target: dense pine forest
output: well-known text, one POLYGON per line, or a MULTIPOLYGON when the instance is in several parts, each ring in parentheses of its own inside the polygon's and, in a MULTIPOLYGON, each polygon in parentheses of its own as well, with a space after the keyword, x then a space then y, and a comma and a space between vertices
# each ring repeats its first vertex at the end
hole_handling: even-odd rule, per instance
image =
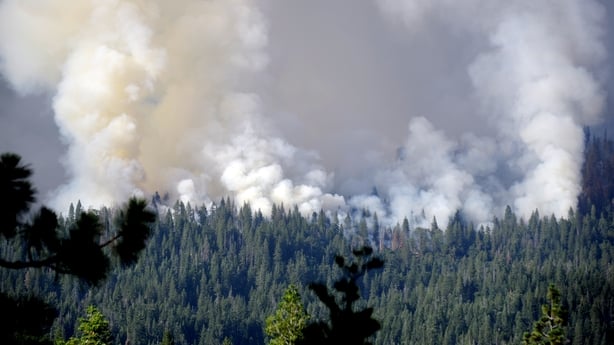
MULTIPOLYGON (((361 216, 353 218, 320 212, 304 218, 295 207, 276 205, 269 219, 245 205, 235 205, 231 199, 223 199, 209 207, 179 203, 168 205, 157 195, 150 202, 159 215, 146 249, 133 267, 117 269, 99 286, 88 286, 74 278, 39 269, 0 270, 0 291, 40 296, 58 308, 58 316, 52 329, 53 337, 67 339, 74 334, 77 322, 89 305, 95 305, 110 322, 113 340, 117 344, 160 344, 165 334, 172 336, 175 344, 263 344, 268 341, 264 331, 264 320, 274 312, 285 290, 291 283, 297 286, 306 309, 313 319, 325 318, 327 312, 307 286, 312 282, 322 282, 331 287, 340 274, 333 262, 336 254, 346 255, 353 249, 368 243, 385 262, 383 269, 366 275, 361 281, 361 305, 374 307, 374 317, 381 322, 381 329, 373 340, 373 344, 520 344, 523 335, 539 317, 550 283, 561 291, 561 301, 568 314, 567 336, 571 344, 610 344, 614 342, 614 170, 614 142, 587 136, 584 187, 577 211, 570 210, 567 217, 561 219, 536 211, 527 219, 518 218, 509 208, 487 225, 473 225, 457 213, 443 230, 434 221, 431 227, 410 229, 408 220, 389 228, 379 224, 376 215, 364 209, 361 216)), ((69 228, 83 210, 78 204, 60 219, 60 227, 69 228)), ((97 211, 102 219, 110 223, 114 210, 102 209, 97 211)), ((11 251, 3 242, 0 254, 11 251)))

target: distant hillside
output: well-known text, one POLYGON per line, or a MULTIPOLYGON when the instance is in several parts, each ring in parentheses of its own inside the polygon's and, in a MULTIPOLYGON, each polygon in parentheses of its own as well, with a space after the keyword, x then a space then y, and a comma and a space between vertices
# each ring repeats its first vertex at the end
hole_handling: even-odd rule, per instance
MULTIPOLYGON (((41 270, 10 271, 0 270, 0 291, 43 296, 60 308, 53 335, 66 339, 74 333, 76 322, 90 304, 96 305, 110 321, 116 344, 159 344, 165 332, 172 334, 176 344, 221 344, 225 338, 236 344, 266 344, 263 328, 265 318, 274 311, 288 285, 297 284, 307 310, 315 319, 325 317, 324 308, 306 287, 310 282, 321 281, 330 285, 339 276, 333 264, 334 254, 347 254, 350 249, 369 243, 386 262, 380 273, 367 275, 362 283, 362 303, 375 308, 375 316, 383 324, 373 344, 519 344, 523 333, 531 329, 533 321, 537 320, 549 284, 554 283, 561 292, 563 305, 569 312, 567 335, 571 344, 614 344, 614 143, 606 138, 596 138, 587 133, 586 157, 583 169, 584 183, 577 213, 572 211, 564 220, 535 212, 529 219, 519 219, 508 206, 501 219, 494 219, 490 226, 477 228, 457 213, 444 230, 434 222, 430 229, 411 229, 407 221, 392 227, 383 226, 366 209, 358 219, 320 212, 304 218, 295 208, 274 205, 271 218, 266 218, 246 205, 239 206, 224 198, 210 208, 177 202, 169 209, 158 196, 151 201, 159 213, 153 236, 136 266, 114 272, 102 286, 89 288, 69 277, 59 277, 41 270)), ((68 228, 81 212, 79 206, 59 222, 61 227, 68 228)), ((111 229, 109 208, 97 211, 111 229)), ((0 251, 13 250, 2 241, 0 251)))
MULTIPOLYGON (((362 292, 363 302, 375 308, 375 317, 383 322, 374 344, 519 344, 524 331, 530 330, 545 299, 548 284, 553 283, 561 290, 563 303, 569 311, 568 336, 573 344, 611 344, 614 339, 614 214, 605 210, 601 216, 571 213, 566 220, 542 217, 537 212, 528 220, 520 220, 509 210, 488 229, 475 229, 458 214, 444 231, 438 228, 409 230, 402 225, 392 228, 385 228, 356 219, 328 217, 322 212, 306 219, 295 210, 276 205, 271 219, 265 219, 246 205, 239 208, 229 200, 222 200, 210 209, 177 203, 172 209, 162 210, 152 239, 136 266, 116 273, 101 287, 88 289, 71 278, 60 278, 34 270, 14 272, 0 270, 2 291, 30 292, 46 297, 61 307, 54 332, 66 339, 73 333, 77 318, 82 316, 87 305, 94 304, 110 319, 116 344, 159 344, 165 331, 172 333, 176 344, 221 344, 226 337, 234 344, 264 344, 263 324, 266 317, 274 311, 286 287, 291 283, 298 285, 308 311, 316 318, 323 316, 322 307, 305 287, 312 281, 331 283, 339 275, 333 266, 333 257, 367 241, 381 238, 395 248, 382 247, 378 254, 387 261, 382 272, 365 277, 362 292)), ((67 226, 75 219, 64 219, 61 226, 67 226)))

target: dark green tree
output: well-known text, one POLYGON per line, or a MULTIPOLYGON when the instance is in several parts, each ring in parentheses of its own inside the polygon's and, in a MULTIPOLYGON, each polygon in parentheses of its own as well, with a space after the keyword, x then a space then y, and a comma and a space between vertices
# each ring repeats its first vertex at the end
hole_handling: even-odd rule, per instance
MULTIPOLYGON (((31 169, 21 163, 21 159, 17 154, 5 153, 0 156, 0 238, 11 251, 4 251, 0 259, 0 267, 8 269, 47 268, 59 274, 66 274, 75 276, 90 284, 97 284, 106 277, 111 268, 111 258, 116 257, 121 264, 126 265, 134 263, 150 235, 151 224, 155 221, 155 214, 148 209, 145 201, 134 198, 130 199, 126 207, 118 212, 114 228, 104 227, 97 213, 92 211, 84 212, 76 212, 75 219, 67 233, 62 232, 56 213, 44 206, 30 218, 31 207, 35 201, 35 191, 29 180, 32 173, 31 169)), ((20 323, 14 323, 15 329, 3 328, 3 343, 14 343, 16 335, 25 339, 24 332, 29 332, 34 338, 38 332, 34 332, 20 323)), ((0 300, 2 312, 24 305, 20 300, 4 295, 0 300)), ((50 322, 39 327, 43 332, 49 329, 50 322)), ((48 338, 42 337, 41 342, 49 342, 48 338)), ((40 299, 36 304, 45 305, 40 299)), ((47 305, 43 309, 47 310, 51 307, 47 305)))
POLYGON ((566 313, 561 304, 561 294, 552 283, 548 289, 547 298, 549 302, 541 307, 542 315, 540 319, 534 323, 533 330, 529 333, 524 333, 522 345, 561 345, 567 343, 566 332, 565 328, 566 324, 566 313))
POLYGON ((380 323, 372 317, 374 309, 370 307, 355 311, 354 305, 360 298, 358 285, 357 281, 370 270, 382 268, 384 263, 380 258, 372 257, 373 251, 371 247, 366 246, 360 249, 353 250, 353 254, 356 260, 348 263, 342 256, 336 256, 335 261, 338 267, 342 269, 344 275, 334 283, 334 290, 341 296, 340 301, 328 289, 323 283, 312 283, 309 287, 325 305, 329 309, 330 318, 329 322, 320 321, 309 324, 303 332, 304 336, 298 344, 346 344, 355 345, 372 344, 367 340, 380 329, 380 323))
POLYGON ((20 164, 20 157, 14 154, 3 154, 0 158, 0 202, 4 207, 0 207, 0 238, 14 243, 16 247, 24 248, 22 257, 10 258, 0 257, 0 267, 11 269, 40 268, 47 267, 59 273, 74 275, 91 284, 96 284, 105 278, 110 268, 110 258, 113 253, 125 266, 134 263, 150 234, 151 225, 155 220, 155 214, 147 209, 146 201, 134 198, 130 199, 126 207, 118 213, 116 220, 117 226, 113 235, 104 238, 102 233, 112 229, 104 229, 99 217, 95 212, 81 212, 67 234, 61 234, 58 225, 58 217, 53 211, 43 206, 31 221, 27 216, 35 199, 35 192, 29 181, 31 170, 26 166, 20 164), (112 254, 104 250, 113 247, 112 254))
POLYGON ((269 344, 274 345, 292 345, 298 340, 302 338, 302 332, 306 325, 309 318, 302 304, 299 292, 296 286, 290 285, 284 293, 282 300, 279 304, 277 309, 274 314, 266 318, 265 325, 265 334, 271 338, 269 344))

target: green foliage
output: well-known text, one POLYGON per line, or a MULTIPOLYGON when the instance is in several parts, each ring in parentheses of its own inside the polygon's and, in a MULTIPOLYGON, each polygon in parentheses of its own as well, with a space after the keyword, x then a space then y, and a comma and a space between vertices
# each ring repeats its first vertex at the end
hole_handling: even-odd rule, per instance
POLYGON ((58 341, 56 345, 109 345, 112 343, 112 339, 109 322, 101 312, 95 306, 89 306, 86 311, 86 318, 80 318, 78 327, 79 335, 78 337, 72 337, 66 342, 58 341))
MULTIPOLYGON (((159 344, 166 330, 173 335, 175 344, 220 344, 227 337, 235 344, 265 344, 265 319, 274 313, 282 296, 290 283, 295 283, 303 299, 304 310, 316 320, 330 320, 330 310, 307 287, 310 282, 318 281, 328 286, 340 306, 344 296, 332 288, 341 275, 334 254, 347 252, 353 243, 363 243, 354 232, 360 220, 349 220, 349 229, 343 223, 344 215, 337 219, 305 218, 294 208, 288 210, 276 205, 276 219, 268 219, 244 206, 238 209, 226 199, 209 207, 178 204, 171 208, 159 204, 160 217, 137 265, 110 271, 108 279, 95 288, 83 286, 73 279, 42 270, 0 270, 0 290, 13 294, 30 292, 57 306, 59 314, 51 333, 73 334, 77 318, 84 305, 101 305, 112 325, 113 343, 159 344)), ((371 340, 375 344, 520 344, 523 335, 540 316, 541 291, 546 291, 549 282, 565 287, 560 302, 569 309, 567 336, 573 344, 608 344, 614 341, 614 235, 614 214, 601 216, 570 213, 568 220, 543 217, 536 213, 525 221, 510 212, 504 219, 494 219, 489 228, 477 229, 460 219, 451 220, 447 228, 399 230, 399 247, 394 251, 387 247, 375 254, 387 262, 383 269, 370 271, 356 281, 361 297, 355 304, 356 309, 373 307, 372 318, 379 320, 382 327, 371 340)), ((390 246, 394 229, 380 224, 381 238, 390 246)), ((113 224, 114 212, 98 211, 102 224, 113 224)), ((61 231, 67 231, 73 225, 67 220, 60 223, 61 231)), ((0 253, 10 252, 5 243, 0 245, 0 253)))
MULTIPOLYGON (((0 270, 0 290, 11 296, 32 294, 57 307, 59 314, 51 331, 39 334, 72 334, 83 305, 101 305, 112 326, 113 344, 159 344, 167 330, 173 336, 175 344, 220 344, 227 338, 235 344, 264 344, 265 319, 276 311, 278 300, 290 283, 297 284, 307 312, 316 320, 329 319, 329 310, 306 287, 309 282, 321 281, 331 288, 338 277, 338 267, 334 263, 334 256, 368 240, 358 236, 360 214, 327 214, 323 211, 305 218, 296 207, 275 206, 273 217, 267 218, 247 205, 236 206, 227 198, 212 205, 168 204, 167 197, 153 196, 159 216, 138 264, 120 270, 114 259, 110 260, 108 278, 95 287, 85 285, 49 269, 0 270)), ((614 339, 614 214, 605 203, 592 208, 589 203, 586 213, 571 211, 564 220, 536 212, 527 219, 520 218, 510 209, 486 226, 477 228, 458 217, 451 219, 444 230, 436 224, 427 228, 416 228, 412 216, 397 225, 378 224, 382 246, 376 254, 387 262, 383 269, 370 272, 357 281, 361 297, 355 307, 373 307, 372 317, 380 321, 382 327, 371 340, 375 344, 520 344, 523 335, 541 315, 538 306, 543 303, 540 291, 546 291, 549 283, 566 287, 561 293, 561 302, 569 311, 566 335, 572 344, 613 344, 614 339)), ((20 234, 15 233, 11 241, 0 241, 0 256, 7 260, 28 259, 20 234)), ((112 239, 117 227, 116 211, 104 209, 92 211, 104 226, 100 239, 112 239)), ((77 204, 66 218, 58 217, 58 239, 66 238, 80 215, 88 212, 77 204)), ((374 214, 365 213, 369 239, 374 239, 374 214)), ((48 242, 33 240, 43 252, 48 242)), ((0 338, 0 343, 15 344, 0 338)), ((600 174, 605 179, 614 175, 600 174)))
POLYGON ((290 285, 284 293, 282 300, 274 314, 266 318, 265 325, 265 334, 271 338, 269 344, 272 345, 292 345, 302 337, 302 332, 306 325, 309 319, 309 315, 305 312, 298 289, 294 285, 290 285))
POLYGON ((77 207, 76 221, 70 225, 67 237, 60 231, 57 215, 43 206, 30 222, 25 217, 35 199, 34 190, 29 181, 32 171, 20 163, 20 157, 14 154, 3 154, 0 158, 0 205, 0 233, 10 245, 23 248, 21 257, 15 258, 0 257, 0 267, 11 269, 42 268, 49 268, 59 273, 76 276, 91 284, 96 284, 105 279, 110 267, 110 255, 104 251, 106 247, 113 245, 118 258, 125 265, 134 263, 150 235, 151 225, 155 220, 155 214, 147 208, 146 202, 132 197, 124 210, 120 210, 117 219, 117 233, 102 242, 103 233, 109 230, 103 227, 98 214, 92 211, 81 212, 80 202, 77 207))
POLYGON ((568 342, 565 331, 566 319, 566 313, 563 309, 561 303, 561 293, 551 284, 548 288, 547 299, 548 297, 548 304, 543 305, 541 309, 542 315, 540 319, 534 323, 533 330, 529 333, 524 333, 522 345, 562 345, 568 342))
MULTIPOLYGON (((2 247, 0 254, 0 268, 12 270, 25 270, 31 276, 30 269, 52 270, 57 275, 62 274, 75 276, 92 285, 98 284, 110 273, 112 256, 107 249, 112 246, 122 264, 130 264, 135 262, 138 254, 143 249, 150 234, 150 228, 155 219, 155 214, 146 208, 146 202, 132 198, 128 203, 125 210, 119 211, 117 233, 112 235, 112 230, 102 224, 100 215, 95 211, 82 212, 80 204, 70 217, 68 224, 61 224, 56 214, 44 206, 29 219, 30 207, 35 201, 35 192, 29 180, 32 173, 28 167, 21 164, 21 158, 14 154, 2 154, 0 158, 0 226, 0 236, 2 247)), ((14 315, 22 315, 25 310, 37 313, 40 317, 30 319, 31 325, 26 324, 23 318, 16 318, 3 323, 0 342, 7 343, 48 343, 46 334, 51 326, 55 312, 46 301, 33 297, 18 296, 25 291, 14 291, 13 294, 1 293, 0 300, 4 317, 11 317, 7 312, 12 311, 14 315)), ((8 290, 5 285, 2 291, 8 290)))
POLYGON ((371 257, 373 250, 369 246, 356 250, 352 250, 357 262, 347 263, 343 256, 335 256, 335 262, 343 272, 343 276, 334 283, 334 289, 342 296, 340 301, 331 294, 325 284, 317 283, 310 284, 310 289, 314 291, 318 298, 325 304, 329 311, 329 322, 313 322, 304 330, 304 338, 298 343, 303 344, 349 344, 353 345, 372 344, 366 341, 380 329, 380 325, 378 321, 372 318, 373 308, 365 308, 361 310, 354 310, 354 305, 360 298, 357 281, 370 270, 383 268, 383 260, 376 257, 371 257))

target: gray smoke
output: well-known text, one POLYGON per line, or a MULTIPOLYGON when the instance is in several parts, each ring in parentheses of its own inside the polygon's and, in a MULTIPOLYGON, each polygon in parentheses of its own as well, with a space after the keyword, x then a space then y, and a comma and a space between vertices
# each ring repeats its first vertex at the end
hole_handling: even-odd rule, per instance
POLYGON ((525 217, 538 207, 542 214, 566 215, 579 196, 583 145, 582 126, 598 124, 606 101, 600 76, 608 55, 604 44, 605 8, 593 0, 522 1, 381 0, 377 2, 333 1, 286 2, 235 0, 183 0, 179 2, 111 0, 91 2, 49 1, 38 2, 6 0, 0 6, 0 67, 4 76, 22 95, 42 90, 55 94, 53 105, 55 121, 68 148, 64 161, 70 181, 58 189, 52 202, 60 210, 77 198, 90 207, 120 202, 133 195, 144 196, 159 190, 184 201, 206 203, 228 194, 268 214, 274 202, 297 206, 305 214, 323 209, 347 212, 369 206, 389 225, 409 217, 414 225, 425 225, 435 216, 441 226, 458 209, 477 222, 488 221, 508 204, 525 217))
POLYGON ((597 124, 604 104, 604 93, 593 71, 605 61, 605 49, 602 42, 604 11, 599 3, 587 1, 544 2, 519 1, 507 2, 502 6, 494 6, 492 1, 453 2, 447 1, 380 1, 382 9, 393 16, 399 16, 411 36, 420 34, 430 20, 436 22, 446 16, 441 25, 448 25, 461 34, 486 39, 488 43, 466 67, 479 105, 470 121, 487 121, 495 131, 488 137, 454 143, 457 151, 451 154, 450 142, 427 126, 420 130, 411 130, 416 125, 410 125, 410 138, 405 147, 411 154, 382 184, 392 190, 388 193, 394 206, 397 200, 415 209, 414 201, 424 199, 417 205, 426 205, 439 219, 457 209, 463 210, 474 219, 481 219, 508 203, 521 215, 527 217, 535 208, 546 214, 564 215, 575 206, 581 183, 580 169, 583 158, 583 126, 597 124), (503 171, 508 179, 491 179, 503 171), (421 148, 419 157, 413 154, 415 148, 421 148), (495 165, 483 165, 482 162, 499 162, 495 165), (426 165, 428 172, 420 174, 426 165), (398 185, 404 186, 405 190, 399 191, 398 185))

